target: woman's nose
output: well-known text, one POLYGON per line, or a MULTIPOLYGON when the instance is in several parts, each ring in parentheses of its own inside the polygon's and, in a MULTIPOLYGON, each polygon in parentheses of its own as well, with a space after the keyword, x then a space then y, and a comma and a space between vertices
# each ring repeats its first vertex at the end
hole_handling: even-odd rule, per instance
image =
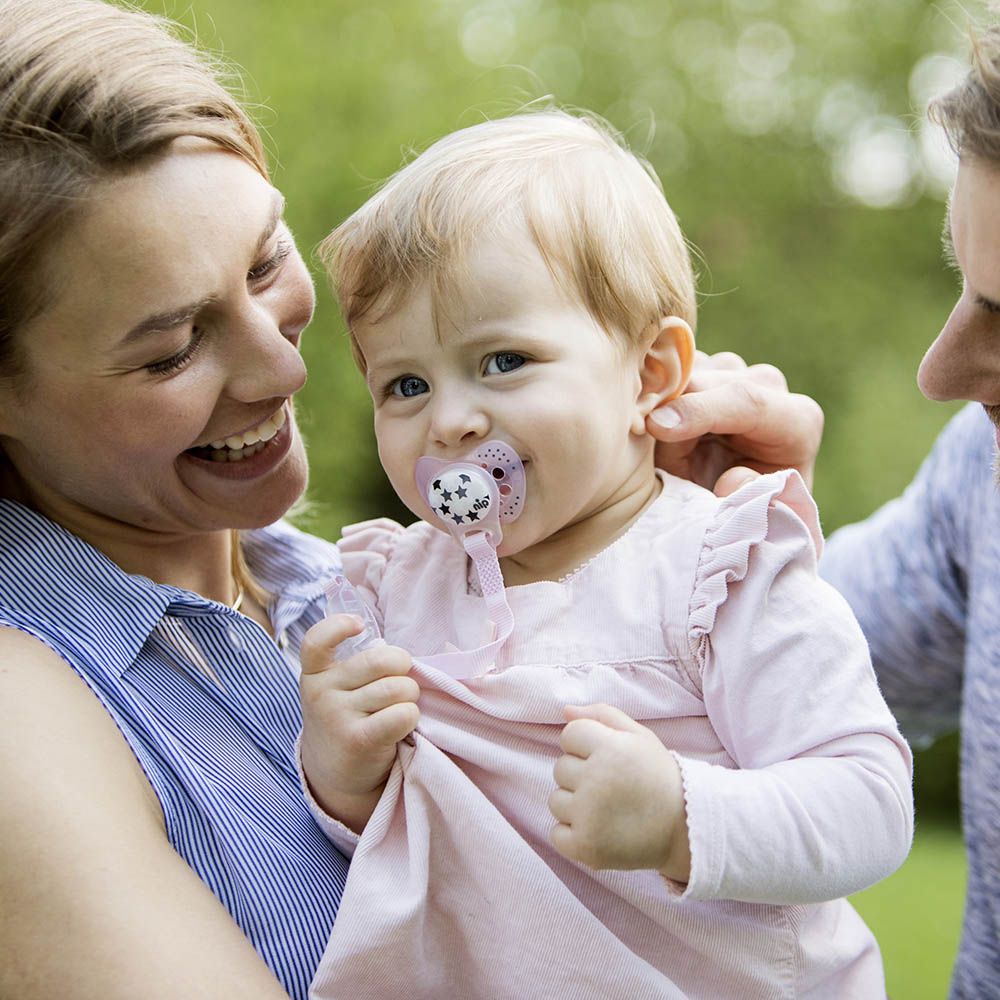
POLYGON ((230 396, 245 403, 267 398, 291 396, 304 386, 306 379, 306 368, 298 346, 303 324, 296 324, 283 330, 273 316, 265 308, 253 308, 244 325, 241 336, 233 338, 232 367, 228 385, 230 396))

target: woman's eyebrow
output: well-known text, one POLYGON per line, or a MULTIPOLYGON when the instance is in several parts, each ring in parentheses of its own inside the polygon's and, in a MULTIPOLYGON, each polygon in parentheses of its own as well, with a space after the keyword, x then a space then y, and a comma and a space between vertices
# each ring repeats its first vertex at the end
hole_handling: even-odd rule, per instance
MULTIPOLYGON (((174 309, 148 316, 132 328, 120 342, 120 346, 129 346, 150 334, 172 329, 189 321, 201 310, 213 302, 214 296, 209 296, 195 302, 189 303, 174 309)), ((285 206, 285 198, 275 190, 270 213, 259 238, 253 249, 252 258, 256 259, 263 251, 282 218, 285 206)))
POLYGON ((281 220, 285 209, 285 197, 275 189, 272 204, 271 212, 260 237, 254 249, 253 255, 254 259, 261 254, 281 220))
POLYGON ((129 346, 151 334, 169 330, 188 322, 200 311, 214 301, 215 296, 209 296, 195 302, 184 305, 177 309, 151 315, 132 328, 120 342, 120 346, 129 346))

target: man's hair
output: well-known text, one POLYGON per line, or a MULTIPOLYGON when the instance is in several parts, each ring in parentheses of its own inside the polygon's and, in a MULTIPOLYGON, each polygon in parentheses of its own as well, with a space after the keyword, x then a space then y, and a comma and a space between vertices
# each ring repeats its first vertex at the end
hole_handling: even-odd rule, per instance
MULTIPOLYGON (((995 22, 972 36, 972 67, 962 82, 929 105, 928 113, 931 120, 942 126, 952 147, 959 156, 967 156, 1000 166, 1000 23, 995 22)), ((990 11, 995 18, 1000 13, 1000 4, 991 4, 990 11)))
MULTIPOLYGON (((367 202, 328 236, 319 247, 350 331, 359 321, 376 322, 395 310, 415 286, 427 279, 437 302, 462 275, 467 253, 480 238, 500 238, 513 226, 526 226, 555 278, 568 293, 577 297, 606 331, 629 342, 664 315, 677 315, 694 327, 696 312, 694 279, 687 245, 652 167, 628 150, 620 135, 592 116, 545 109, 482 123, 445 136, 401 169, 367 202)), ((364 366, 355 342, 355 358, 364 366)))

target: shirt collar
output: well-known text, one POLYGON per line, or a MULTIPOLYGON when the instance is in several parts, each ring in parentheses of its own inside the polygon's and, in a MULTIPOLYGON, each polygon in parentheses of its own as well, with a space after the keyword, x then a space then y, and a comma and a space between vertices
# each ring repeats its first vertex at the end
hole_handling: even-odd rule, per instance
MULTIPOLYGON (((0 607, 13 624, 35 629, 103 657, 107 667, 121 672, 132 665, 149 636, 165 614, 237 614, 226 607, 190 591, 156 583, 144 576, 127 574, 100 551, 41 514, 15 501, 0 499, 0 607)), ((272 617, 276 634, 282 633, 322 596, 325 581, 340 569, 337 547, 308 535, 281 521, 270 527, 244 533, 247 560, 252 572, 275 598, 272 617)))

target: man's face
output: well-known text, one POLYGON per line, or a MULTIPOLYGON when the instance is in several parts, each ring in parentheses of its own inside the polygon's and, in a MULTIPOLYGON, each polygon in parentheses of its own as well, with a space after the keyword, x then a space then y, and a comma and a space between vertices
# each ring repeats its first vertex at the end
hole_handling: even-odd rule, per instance
POLYGON ((998 447, 1000 443, 1000 168, 966 157, 961 162, 950 205, 946 237, 952 244, 955 258, 963 277, 962 293, 940 333, 928 350, 919 368, 918 383, 925 396, 940 401, 963 399, 982 403, 997 430, 998 447))

